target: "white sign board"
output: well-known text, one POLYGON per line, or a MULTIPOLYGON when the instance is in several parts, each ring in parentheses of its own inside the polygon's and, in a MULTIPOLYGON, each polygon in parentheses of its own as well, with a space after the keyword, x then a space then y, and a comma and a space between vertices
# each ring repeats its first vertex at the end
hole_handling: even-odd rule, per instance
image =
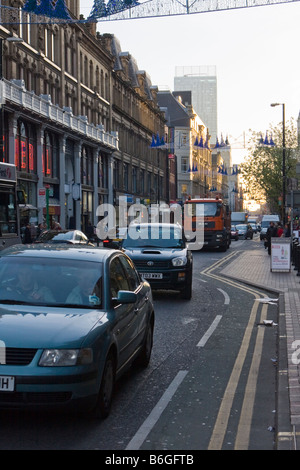
POLYGON ((0 180, 2 180, 12 182, 16 182, 16 169, 15 165, 6 163, 0 162, 0 180))
POLYGON ((279 238, 271 238, 271 271, 283 271, 290 272, 291 266, 291 238, 277 237, 279 238))
POLYGON ((46 207, 46 189, 44 188, 40 188, 38 192, 38 206, 39 208, 43 208, 46 207))

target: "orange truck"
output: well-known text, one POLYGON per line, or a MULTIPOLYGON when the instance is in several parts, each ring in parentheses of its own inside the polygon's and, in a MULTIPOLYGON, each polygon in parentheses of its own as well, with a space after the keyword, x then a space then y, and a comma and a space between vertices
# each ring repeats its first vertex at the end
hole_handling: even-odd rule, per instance
POLYGON ((221 251, 226 251, 229 247, 231 243, 231 219, 229 207, 223 200, 218 198, 209 198, 189 199, 185 201, 184 208, 183 219, 184 229, 186 233, 196 232, 196 230, 204 230, 203 245, 205 247, 217 248, 221 251))

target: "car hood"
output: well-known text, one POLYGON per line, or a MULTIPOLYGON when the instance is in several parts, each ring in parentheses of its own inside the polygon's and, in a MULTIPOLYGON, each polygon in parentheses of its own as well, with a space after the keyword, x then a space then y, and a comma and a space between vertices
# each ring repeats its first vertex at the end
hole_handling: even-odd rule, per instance
POLYGON ((152 257, 155 256, 159 256, 162 260, 162 258, 167 259, 171 259, 178 256, 187 256, 187 249, 175 248, 160 248, 152 247, 132 248, 129 247, 124 249, 125 252, 130 258, 135 259, 139 258, 139 259, 152 257))
POLYGON ((95 325, 106 321, 105 311, 84 309, 72 309, 53 307, 43 307, 14 305, 7 307, 0 307, 0 339, 6 346, 15 347, 41 348, 48 347, 69 347, 73 348, 80 347, 88 334, 95 326, 95 325))

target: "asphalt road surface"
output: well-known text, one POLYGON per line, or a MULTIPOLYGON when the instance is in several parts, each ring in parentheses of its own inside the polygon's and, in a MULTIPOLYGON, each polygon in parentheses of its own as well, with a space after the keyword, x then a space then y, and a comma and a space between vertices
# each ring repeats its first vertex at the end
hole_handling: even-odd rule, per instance
POLYGON ((149 367, 145 370, 130 370, 117 385, 111 414, 105 421, 99 421, 84 415, 73 415, 58 413, 11 411, 0 411, 0 449, 53 450, 105 450, 109 458, 126 449, 128 457, 135 450, 160 451, 190 451, 212 449, 253 449, 274 450, 274 433, 276 425, 276 387, 277 301, 265 302, 260 299, 273 295, 227 279, 221 275, 222 266, 233 261, 238 262, 239 252, 263 246, 258 237, 251 240, 232 242, 230 249, 225 253, 208 251, 194 252, 193 297, 191 301, 182 300, 175 292, 158 292, 154 293, 156 318, 153 354, 149 367))

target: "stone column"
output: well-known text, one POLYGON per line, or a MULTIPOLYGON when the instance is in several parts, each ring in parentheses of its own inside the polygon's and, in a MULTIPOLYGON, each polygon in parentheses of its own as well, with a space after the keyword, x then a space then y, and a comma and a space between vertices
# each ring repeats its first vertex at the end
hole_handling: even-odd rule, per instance
POLYGON ((60 224, 62 228, 62 229, 66 229, 65 222, 66 224, 66 215, 65 192, 65 184, 66 180, 65 175, 65 157, 66 143, 66 139, 65 135, 60 137, 59 144, 59 189, 60 211, 60 224))
POLYGON ((19 113, 16 113, 10 118, 9 122, 8 151, 8 162, 15 165, 16 164, 15 157, 15 143, 17 135, 17 128, 19 113))
POLYGON ((91 222, 93 226, 96 226, 98 221, 97 222, 96 212, 98 205, 99 198, 98 197, 98 175, 99 167, 98 169, 99 158, 99 154, 100 148, 98 147, 93 150, 93 163, 94 167, 93 176, 94 179, 93 184, 94 191, 93 198, 93 213, 91 222))
POLYGON ((80 189, 80 198, 74 201, 75 203, 75 228, 79 230, 81 230, 81 209, 82 205, 81 200, 81 158, 82 145, 82 141, 80 141, 75 144, 74 153, 75 153, 74 157, 74 182, 80 189))
MULTIPOLYGON (((45 126, 41 125, 43 126, 37 126, 36 130, 37 136, 37 146, 36 150, 37 164, 37 174, 38 178, 37 189, 37 198, 38 200, 39 189, 43 188, 44 187, 43 176, 43 160, 42 162, 43 156, 44 134, 45 126)), ((43 222, 43 208, 39 208, 38 215, 38 223, 39 223, 43 222)))

